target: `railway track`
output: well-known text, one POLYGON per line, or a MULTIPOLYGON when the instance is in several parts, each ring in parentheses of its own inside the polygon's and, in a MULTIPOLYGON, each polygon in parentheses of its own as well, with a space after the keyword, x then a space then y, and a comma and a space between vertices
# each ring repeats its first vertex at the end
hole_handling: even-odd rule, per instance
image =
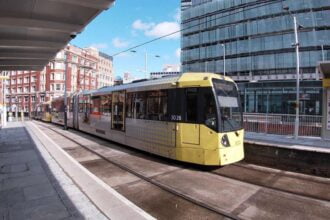
MULTIPOLYGON (((326 179, 322 178, 319 179, 304 175, 291 175, 285 172, 268 169, 262 169, 244 163, 240 163, 201 173, 205 173, 209 176, 213 176, 215 182, 217 177, 226 178, 230 181, 238 181, 247 184, 251 184, 255 188, 259 188, 259 191, 266 190, 275 194, 283 194, 286 196, 297 198, 301 200, 314 202, 329 203, 330 199, 330 192, 327 186, 330 182, 326 179), (297 181, 302 181, 302 185, 298 186, 290 187, 285 183, 289 179, 294 179, 297 181), (310 190, 312 188, 316 190, 310 190)), ((82 143, 70 137, 53 125, 47 125, 43 123, 36 123, 39 125, 74 143, 81 148, 109 163, 127 172, 148 183, 153 185, 166 192, 182 199, 194 205, 202 208, 212 213, 211 216, 216 218, 214 214, 227 219, 245 219, 244 215, 240 215, 240 210, 243 208, 237 208, 230 211, 220 208, 212 203, 208 203, 204 200, 171 186, 171 184, 165 183, 159 180, 158 177, 162 175, 167 175, 184 170, 191 170, 190 166, 185 164, 176 166, 176 168, 168 173, 164 173, 157 175, 149 176, 144 174, 144 173, 125 165, 125 163, 114 160, 110 157, 106 156, 101 153, 96 151, 89 146, 86 146, 82 143)))
POLYGON ((237 163, 224 168, 216 170, 211 172, 212 174, 236 180, 245 182, 268 189, 296 195, 304 197, 311 198, 327 202, 330 202, 330 190, 327 189, 330 183, 330 179, 327 181, 318 181, 316 177, 314 179, 303 177, 303 175, 297 175, 293 176, 288 174, 284 171, 285 172, 277 172, 257 169, 250 166, 242 165, 242 163, 237 163), (280 178, 293 179, 293 178, 305 184, 314 185, 313 189, 317 189, 318 193, 312 190, 305 190, 296 187, 298 186, 288 188, 288 185, 285 186, 281 185, 276 185, 276 183, 280 178), (268 177, 262 179, 258 178, 251 178, 251 176, 255 176, 259 173, 263 173, 263 175, 268 177), (250 177, 245 176, 249 172, 250 177))
POLYGON ((57 130, 52 128, 49 126, 41 125, 39 122, 38 125, 48 129, 54 132, 67 139, 93 154, 94 154, 106 161, 112 164, 125 171, 130 173, 143 180, 165 191, 181 198, 189 202, 215 213, 228 219, 232 219, 236 220, 240 219, 239 217, 220 209, 216 207, 213 207, 210 205, 191 197, 191 196, 179 192, 173 188, 158 181, 154 179, 154 176, 150 177, 147 176, 122 164, 112 160, 105 156, 93 150, 86 146, 67 136, 57 130))

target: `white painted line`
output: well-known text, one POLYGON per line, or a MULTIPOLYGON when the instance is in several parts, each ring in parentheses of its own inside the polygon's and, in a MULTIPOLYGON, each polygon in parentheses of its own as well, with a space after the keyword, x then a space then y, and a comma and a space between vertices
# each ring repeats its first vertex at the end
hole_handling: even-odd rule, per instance
POLYGON ((63 169, 73 180, 90 199, 108 218, 113 219, 156 219, 135 205, 98 178, 75 160, 43 132, 34 124, 32 122, 28 122, 29 125, 35 128, 49 143, 44 145, 50 154, 60 165, 63 169))

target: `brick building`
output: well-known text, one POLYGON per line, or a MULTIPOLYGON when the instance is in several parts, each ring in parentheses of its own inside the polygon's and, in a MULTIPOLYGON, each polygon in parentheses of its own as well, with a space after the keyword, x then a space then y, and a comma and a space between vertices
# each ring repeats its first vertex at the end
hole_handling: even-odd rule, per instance
POLYGON ((83 49, 69 44, 65 49, 60 51, 52 61, 41 71, 9 71, 10 80, 7 81, 6 98, 7 106, 9 106, 9 111, 16 111, 16 107, 18 112, 29 112, 33 110, 38 103, 49 101, 64 94, 65 72, 67 77, 66 84, 68 94, 84 90, 91 90, 106 86, 113 84, 112 57, 100 52, 94 48, 83 49))

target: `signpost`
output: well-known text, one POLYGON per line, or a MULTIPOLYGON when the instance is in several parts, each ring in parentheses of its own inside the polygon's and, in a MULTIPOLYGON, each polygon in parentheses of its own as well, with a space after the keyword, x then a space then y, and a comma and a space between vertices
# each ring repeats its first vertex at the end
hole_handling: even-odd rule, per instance
POLYGON ((5 127, 7 123, 6 122, 7 115, 6 98, 6 89, 5 80, 8 80, 9 78, 8 76, 4 75, 0 75, 1 84, 2 88, 2 94, 2 98, 0 106, 0 116, 1 120, 0 123, 0 127, 5 127))

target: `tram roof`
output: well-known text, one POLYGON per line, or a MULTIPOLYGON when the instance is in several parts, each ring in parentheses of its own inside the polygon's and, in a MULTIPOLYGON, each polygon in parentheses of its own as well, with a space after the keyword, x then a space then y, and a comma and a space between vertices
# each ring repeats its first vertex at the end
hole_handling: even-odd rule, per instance
POLYGON ((160 89, 164 89, 170 87, 173 83, 177 82, 182 75, 183 74, 176 76, 166 77, 159 79, 149 80, 140 82, 125 84, 114 86, 107 87, 92 91, 88 93, 82 93, 85 95, 90 94, 94 96, 97 95, 101 95, 109 93, 115 91, 127 90, 131 92, 135 91, 160 89))

